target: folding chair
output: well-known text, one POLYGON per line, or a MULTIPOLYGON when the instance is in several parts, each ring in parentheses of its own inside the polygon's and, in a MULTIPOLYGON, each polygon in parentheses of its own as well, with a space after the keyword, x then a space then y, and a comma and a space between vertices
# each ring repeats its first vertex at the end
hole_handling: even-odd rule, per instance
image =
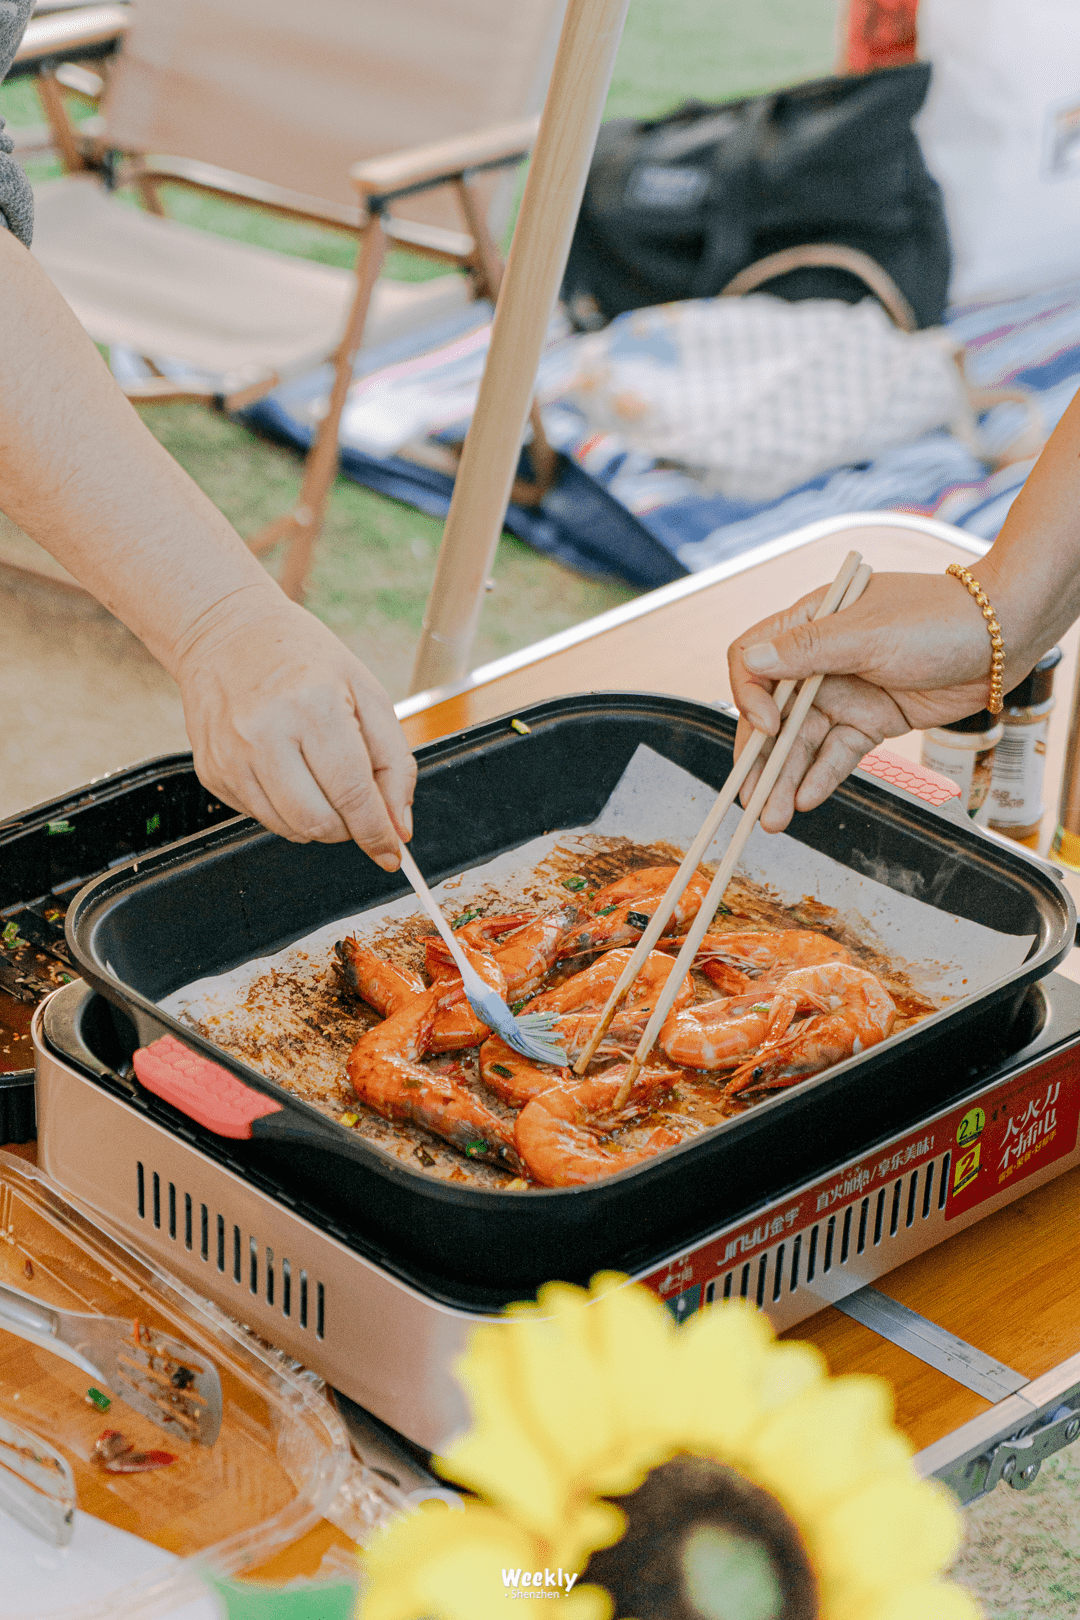
MULTIPOLYGON (((284 381, 331 361, 334 370, 327 408, 315 430, 296 506, 249 542, 255 552, 288 541, 281 584, 298 600, 336 469, 339 422, 359 349, 383 344, 453 313, 472 297, 495 297, 502 263, 493 243, 508 215, 514 166, 531 147, 566 0, 402 0, 394 6, 368 0, 141 0, 40 16, 31 23, 14 71, 34 72, 66 176, 37 188, 34 253, 97 343, 127 346, 147 361, 151 375, 124 386, 135 402, 196 399, 229 411, 242 409, 284 381), (355 273, 223 238, 165 217, 161 186, 178 185, 347 232, 358 244, 355 273), (388 247, 413 252, 455 270, 423 282, 379 278, 388 247), (98 101, 101 115, 79 126, 66 116, 71 95, 98 101), (101 56, 112 47, 116 54, 90 71, 79 55, 101 56), (116 194, 125 188, 138 194, 140 209, 116 194), (162 359, 187 369, 163 376, 162 359)), ((546 468, 553 462, 541 442, 533 461, 546 468)))

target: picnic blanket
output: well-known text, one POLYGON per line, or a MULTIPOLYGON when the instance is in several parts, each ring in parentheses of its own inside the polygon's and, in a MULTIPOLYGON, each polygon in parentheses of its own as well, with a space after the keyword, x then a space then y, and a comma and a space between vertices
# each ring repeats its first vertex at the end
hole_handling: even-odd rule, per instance
MULTIPOLYGON (((526 542, 585 573, 616 575, 646 589, 726 561, 810 522, 853 511, 890 509, 933 516, 991 541, 1033 464, 1024 460, 992 473, 961 440, 942 428, 863 463, 827 471, 774 500, 753 505, 710 492, 690 475, 633 450, 614 433, 590 433, 583 415, 562 394, 574 370, 576 338, 557 319, 551 326, 538 380, 546 433, 562 454, 560 477, 539 508, 510 507, 506 526, 526 542)), ((342 420, 342 469, 349 477, 439 517, 449 508, 451 474, 415 463, 400 451, 409 443, 446 447, 462 441, 476 395, 490 333, 490 310, 475 304, 450 323, 388 351, 365 356, 342 420)), ((1080 383, 1080 279, 1065 286, 1003 303, 960 308, 950 313, 949 330, 964 345, 969 381, 983 387, 1020 385, 1037 397, 1047 432, 1055 425, 1080 383)), ((299 445, 306 445, 327 380, 325 370, 282 387, 247 413, 260 426, 299 445)), ((1024 407, 1003 403, 983 421, 984 439, 1005 446, 1020 426, 1024 407)))

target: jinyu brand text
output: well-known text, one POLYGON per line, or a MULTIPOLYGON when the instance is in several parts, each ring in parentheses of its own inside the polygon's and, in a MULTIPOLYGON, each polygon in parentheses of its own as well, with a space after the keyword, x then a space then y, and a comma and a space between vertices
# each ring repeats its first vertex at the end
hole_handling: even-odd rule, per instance
POLYGON ((525 1599, 554 1599, 568 1594, 579 1578, 577 1573, 546 1569, 534 1571, 503 1568, 502 1575, 507 1597, 525 1599))

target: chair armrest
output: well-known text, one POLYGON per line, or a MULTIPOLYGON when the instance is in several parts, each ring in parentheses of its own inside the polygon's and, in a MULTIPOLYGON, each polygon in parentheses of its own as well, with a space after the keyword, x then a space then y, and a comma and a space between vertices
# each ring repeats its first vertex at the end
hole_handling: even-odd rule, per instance
POLYGON ((71 57, 102 56, 114 51, 133 22, 132 10, 125 4, 103 4, 69 12, 63 11, 32 18, 27 27, 10 71, 10 76, 31 73, 48 64, 71 57))
POLYGON ((164 157, 156 155, 135 160, 120 171, 118 182, 123 185, 145 180, 155 184, 177 184, 240 202, 256 205, 286 216, 340 228, 354 234, 367 224, 367 214, 362 207, 317 198, 196 160, 177 157, 164 157))
POLYGON ((473 169, 502 166, 524 158, 534 144, 539 123, 538 116, 471 132, 427 145, 361 161, 350 169, 351 182, 369 205, 376 197, 388 201, 394 196, 446 183, 473 169))

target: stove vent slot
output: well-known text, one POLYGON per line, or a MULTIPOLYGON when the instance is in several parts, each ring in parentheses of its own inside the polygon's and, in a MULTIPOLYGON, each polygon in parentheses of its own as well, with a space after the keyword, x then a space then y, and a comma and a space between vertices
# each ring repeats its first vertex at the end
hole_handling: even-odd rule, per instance
MULTIPOLYGON (((302 1330, 313 1329, 318 1340, 326 1337, 326 1293, 324 1284, 283 1256, 279 1257, 254 1234, 244 1232, 239 1225, 167 1180, 163 1189, 161 1173, 148 1170, 142 1161, 136 1161, 136 1209, 143 1222, 149 1216, 156 1228, 166 1227, 169 1238, 176 1242, 181 1236, 185 1250, 197 1253, 204 1264, 214 1264, 223 1277, 229 1273, 234 1286, 246 1287, 251 1296, 290 1319, 302 1330), (163 1206, 167 1199, 167 1220, 163 1222, 163 1206)), ((756 1271, 756 1297, 759 1305, 764 1301, 770 1260, 764 1255, 756 1271)), ((782 1286, 783 1254, 774 1262, 772 1289, 782 1286)), ((742 1283, 743 1298, 749 1294, 752 1284, 748 1265, 742 1283)))
POLYGON ((929 1160, 891 1185, 852 1203, 809 1228, 783 1240, 754 1259, 729 1270, 705 1286, 703 1303, 709 1304, 719 1299, 753 1298, 759 1309, 814 1283, 819 1270, 823 1275, 848 1264, 852 1253, 861 1257, 868 1249, 900 1237, 919 1222, 941 1212, 946 1202, 951 1152, 946 1152, 940 1160, 929 1160))

